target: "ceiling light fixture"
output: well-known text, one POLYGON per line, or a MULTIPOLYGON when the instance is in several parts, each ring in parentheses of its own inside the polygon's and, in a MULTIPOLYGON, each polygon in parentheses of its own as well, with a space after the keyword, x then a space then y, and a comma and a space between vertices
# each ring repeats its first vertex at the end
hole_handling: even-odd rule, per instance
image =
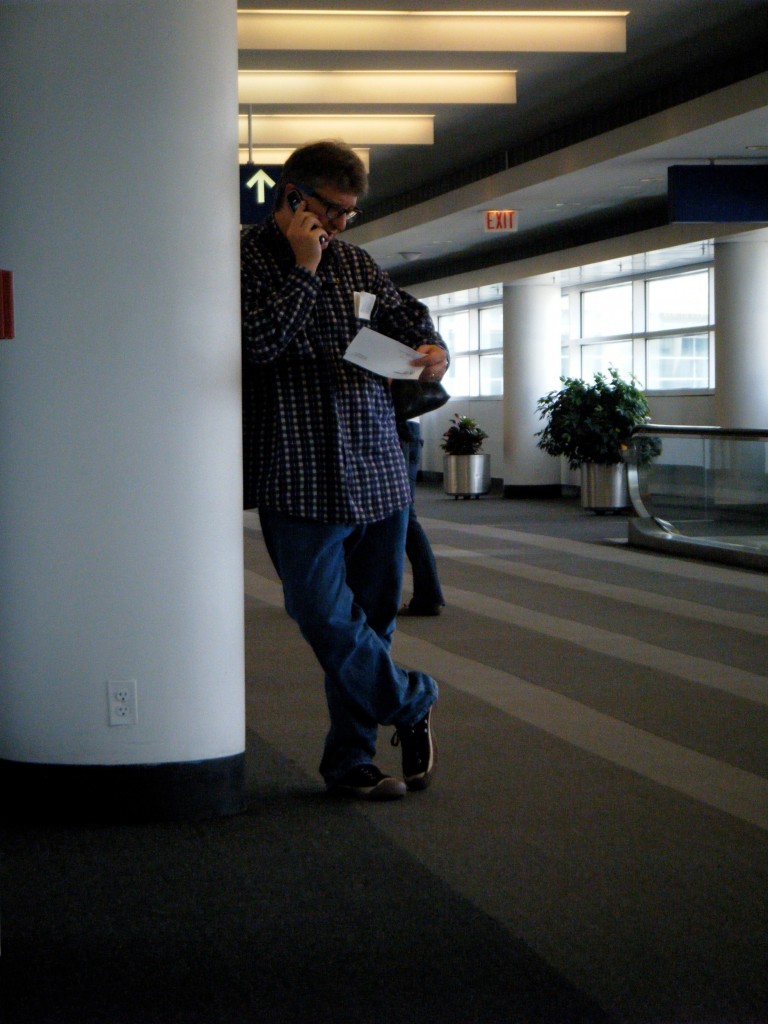
POLYGON ((626 52, 626 11, 434 11, 340 10, 285 9, 242 10, 238 12, 238 49, 269 50, 378 50, 407 51, 626 52))
MULTIPOLYGON (((324 114, 252 114, 252 143, 259 146, 296 146, 321 138, 344 138, 351 146, 367 146, 377 144, 418 145, 432 145, 434 141, 434 115, 427 114, 379 115, 358 115, 330 113, 324 114)), ((239 115, 239 140, 244 145, 248 140, 248 115, 239 115)))
POLYGON ((510 70, 292 70, 242 70, 238 72, 238 91, 240 104, 332 104, 345 103, 368 104, 426 103, 433 104, 511 104, 516 102, 516 73, 510 70))

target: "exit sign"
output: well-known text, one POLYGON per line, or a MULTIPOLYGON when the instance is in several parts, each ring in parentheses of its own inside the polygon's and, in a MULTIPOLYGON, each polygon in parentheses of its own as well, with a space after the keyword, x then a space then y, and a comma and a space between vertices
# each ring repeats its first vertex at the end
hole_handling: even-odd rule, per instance
POLYGON ((487 232, 512 232, 517 231, 517 211, 513 210, 486 210, 484 213, 484 230, 487 232))

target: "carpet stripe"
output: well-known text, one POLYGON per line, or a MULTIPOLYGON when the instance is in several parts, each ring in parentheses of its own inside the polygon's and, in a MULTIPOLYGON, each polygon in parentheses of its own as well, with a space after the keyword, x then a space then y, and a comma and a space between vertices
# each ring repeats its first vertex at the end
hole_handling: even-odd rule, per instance
POLYGON ((436 557, 466 562, 504 575, 557 587, 563 589, 586 593, 631 605, 701 622, 706 622, 762 636, 768 636, 768 619, 757 615, 736 612, 679 598, 584 578, 515 561, 510 561, 508 557, 497 557, 490 553, 476 553, 468 549, 434 545, 433 550, 436 557))
POLYGON ((560 555, 572 555, 592 561, 601 561, 690 580, 700 580, 710 584, 715 582, 761 593, 768 593, 768 574, 717 565, 710 563, 701 563, 635 550, 623 543, 618 545, 613 540, 602 545, 484 525, 465 525, 439 519, 419 516, 419 520, 427 531, 436 530, 451 530, 465 535, 500 540, 512 545, 540 548, 553 551, 560 555))
POLYGON ((594 626, 533 610, 481 594, 443 585, 443 592, 447 603, 478 615, 570 643, 624 661, 640 665, 763 705, 768 705, 768 677, 678 651, 662 648, 641 640, 594 626))

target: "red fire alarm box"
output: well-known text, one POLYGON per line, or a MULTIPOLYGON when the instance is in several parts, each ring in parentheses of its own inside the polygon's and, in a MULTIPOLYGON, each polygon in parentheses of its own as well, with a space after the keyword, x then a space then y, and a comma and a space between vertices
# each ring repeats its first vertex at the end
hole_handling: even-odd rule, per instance
POLYGON ((14 338, 13 280, 11 271, 0 270, 0 339, 9 339, 14 338))

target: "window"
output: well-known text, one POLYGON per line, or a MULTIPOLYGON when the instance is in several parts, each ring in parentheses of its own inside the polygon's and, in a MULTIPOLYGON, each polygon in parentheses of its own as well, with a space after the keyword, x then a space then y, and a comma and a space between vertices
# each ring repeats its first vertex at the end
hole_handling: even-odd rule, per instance
POLYGON ((633 372, 633 347, 631 341, 625 341, 602 344, 586 344, 581 347, 581 377, 587 380, 591 380, 597 372, 604 373, 610 368, 615 368, 624 379, 629 379, 633 372))
POLYGON ((710 313, 710 276, 707 270, 672 277, 649 280, 646 284, 646 325, 648 333, 646 344, 646 366, 647 388, 655 390, 686 389, 706 389, 712 385, 710 352, 711 346, 710 313))
POLYGON ((458 313, 445 314, 438 316, 438 329, 441 336, 452 351, 457 352, 468 351, 471 347, 469 310, 458 313))
MULTIPOLYGON (((713 270, 711 264, 700 264, 691 269, 646 273, 590 286, 578 285, 564 290, 561 310, 563 375, 589 379, 614 367, 626 380, 634 376, 647 391, 700 391, 714 388, 714 357, 713 270)), ((444 383, 451 396, 462 398, 503 396, 503 350, 504 324, 501 283, 443 294, 424 300, 451 354, 451 364, 444 383)))
POLYGON ((647 375, 646 386, 648 390, 688 389, 706 389, 709 385, 709 336, 705 334, 648 338, 646 349, 647 375))
POLYGON ((615 368, 625 379, 633 374, 632 320, 633 310, 631 282, 583 291, 580 295, 581 355, 580 377, 591 380, 597 372, 605 373, 610 368, 615 368))
POLYGON ((500 305, 479 309, 479 336, 481 349, 503 349, 503 309, 500 305))
POLYGON ((451 364, 444 380, 446 388, 453 397, 497 397, 503 395, 503 305, 497 301, 503 292, 501 284, 487 287, 451 293, 426 300, 433 314, 439 333, 448 346, 451 356, 451 364))
POLYGON ((679 330, 693 326, 709 324, 709 274, 705 271, 686 275, 651 280, 646 283, 646 330, 651 331, 679 330))
POLYGON ((499 396, 503 394, 503 306, 496 305, 479 309, 479 339, 480 355, 479 359, 480 387, 479 394, 487 396, 499 396))
POLYGON ((582 292, 582 336, 586 338, 606 337, 632 333, 632 288, 631 284, 622 285, 582 292))
POLYGON ((714 326, 711 313, 712 269, 698 269, 686 273, 650 275, 607 286, 571 289, 567 293, 569 303, 578 302, 578 317, 571 319, 569 374, 591 379, 597 371, 603 373, 614 367, 625 379, 634 375, 647 390, 659 391, 682 390, 705 390, 714 386, 714 326))
POLYGON ((438 331, 448 347, 451 354, 451 362, 445 378, 445 386, 451 395, 468 395, 477 393, 478 387, 472 376, 473 362, 469 355, 473 348, 469 309, 461 312, 439 315, 437 319, 438 331))

